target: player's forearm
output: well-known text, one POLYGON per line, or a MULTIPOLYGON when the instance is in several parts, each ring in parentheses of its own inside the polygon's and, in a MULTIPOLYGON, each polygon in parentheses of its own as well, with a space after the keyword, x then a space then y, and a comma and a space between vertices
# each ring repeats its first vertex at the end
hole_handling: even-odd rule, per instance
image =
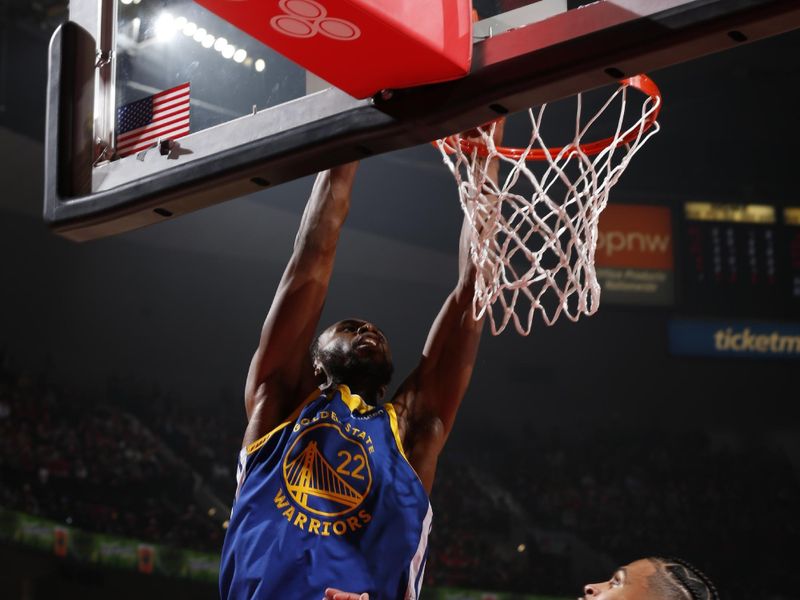
POLYGON ((349 210, 350 196, 356 165, 348 164, 318 175, 301 221, 293 254, 285 270, 262 328, 259 346, 252 361, 247 380, 246 401, 248 416, 252 414, 259 388, 270 380, 282 389, 296 390, 298 386, 303 387, 312 374, 307 349, 312 340, 325 299, 334 261, 339 232, 349 210))
POLYGON ((295 253, 334 253, 340 231, 349 211, 355 164, 336 168, 320 173, 317 177, 309 201, 306 206, 295 242, 295 253))
POLYGON ((423 353, 423 359, 418 372, 417 388, 426 392, 419 396, 425 399, 424 405, 415 407, 417 414, 434 415, 438 417, 443 427, 442 443, 449 433, 455 420, 455 416, 468 387, 478 350, 484 319, 474 320, 472 304, 472 288, 459 285, 447 298, 432 328, 423 353))
POLYGON ((470 257, 472 225, 468 217, 465 215, 462 225, 459 246, 459 276, 455 294, 459 296, 465 293, 470 296, 472 295, 476 276, 476 269, 473 261, 470 257))
POLYGON ((447 356, 452 357, 461 353, 463 349, 474 345, 476 349, 482 331, 483 317, 476 321, 473 314, 473 303, 476 275, 474 264, 468 255, 469 240, 465 231, 469 225, 465 222, 462 232, 459 281, 446 299, 430 330, 423 354, 429 358, 429 367, 438 368, 441 359, 447 356))

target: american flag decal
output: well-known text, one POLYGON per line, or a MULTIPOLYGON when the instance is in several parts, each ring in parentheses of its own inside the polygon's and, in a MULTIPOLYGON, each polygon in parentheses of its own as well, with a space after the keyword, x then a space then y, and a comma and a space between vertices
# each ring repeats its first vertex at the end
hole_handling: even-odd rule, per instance
POLYGON ((120 107, 117 112, 117 153, 121 158, 153 146, 158 140, 175 140, 188 134, 190 130, 190 85, 188 82, 181 85, 120 107))

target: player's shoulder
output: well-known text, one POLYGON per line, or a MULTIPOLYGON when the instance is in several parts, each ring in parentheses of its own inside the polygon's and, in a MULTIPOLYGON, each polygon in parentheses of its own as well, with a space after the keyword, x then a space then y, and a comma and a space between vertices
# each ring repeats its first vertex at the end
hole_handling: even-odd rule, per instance
POLYGON ((320 396, 320 391, 317 387, 310 390, 304 390, 295 394, 295 398, 300 398, 291 403, 284 401, 280 396, 276 397, 265 394, 260 397, 256 403, 250 416, 243 441, 243 446, 246 447, 278 428, 295 421, 306 406, 320 396))

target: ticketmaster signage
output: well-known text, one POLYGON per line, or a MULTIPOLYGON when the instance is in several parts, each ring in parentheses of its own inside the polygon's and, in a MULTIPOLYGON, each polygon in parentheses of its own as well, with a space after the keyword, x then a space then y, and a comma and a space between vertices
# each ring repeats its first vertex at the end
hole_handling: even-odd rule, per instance
MULTIPOLYGON (((74 528, 62 526, 54 522, 9 510, 0 507, 0 541, 11 542, 41 550, 57 556, 104 567, 112 567, 135 571, 145 574, 158 574, 208 582, 215 585, 218 579, 219 559, 218 555, 183 550, 129 539, 90 533, 74 528)), ((500 593, 444 588, 430 588, 424 592, 424 600, 565 600, 560 598, 520 594, 500 593)))
POLYGON ((670 323, 670 349, 673 354, 683 355, 777 359, 800 359, 800 323, 711 321, 687 319, 673 319, 670 323))

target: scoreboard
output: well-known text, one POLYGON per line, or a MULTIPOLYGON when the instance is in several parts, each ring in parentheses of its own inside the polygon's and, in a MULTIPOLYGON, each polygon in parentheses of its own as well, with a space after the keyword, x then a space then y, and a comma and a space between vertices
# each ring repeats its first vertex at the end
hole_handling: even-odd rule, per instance
POLYGON ((797 308, 800 304, 800 208, 786 208, 784 212, 788 235, 788 243, 790 258, 790 266, 789 273, 791 289, 791 294, 794 301, 794 307, 797 308))
POLYGON ((686 202, 683 207, 682 229, 683 249, 679 257, 681 288, 680 297, 684 309, 709 314, 771 318, 800 316, 800 208, 780 208, 770 205, 755 204, 739 205, 702 202, 686 202))

